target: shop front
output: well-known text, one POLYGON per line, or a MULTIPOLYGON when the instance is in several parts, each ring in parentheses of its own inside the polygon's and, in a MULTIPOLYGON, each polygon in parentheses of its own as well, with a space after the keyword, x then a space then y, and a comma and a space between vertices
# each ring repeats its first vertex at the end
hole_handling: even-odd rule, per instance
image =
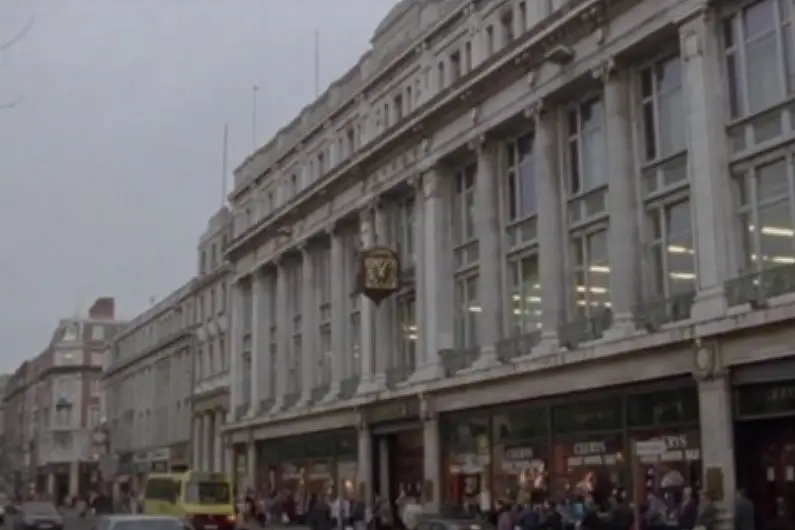
POLYGON ((496 501, 526 500, 534 496, 558 498, 573 494, 592 494, 596 501, 603 502, 615 488, 625 489, 634 499, 642 499, 650 490, 678 497, 685 485, 697 486, 701 472, 700 455, 699 404, 695 382, 691 379, 677 379, 630 387, 609 389, 596 393, 578 394, 552 399, 510 404, 489 409, 452 414, 441 418, 443 502, 453 505, 476 505, 485 510, 491 509, 496 501), (663 440, 667 450, 660 455, 632 458, 636 441, 663 440))
POLYGON ((262 441, 256 443, 257 465, 256 472, 257 488, 264 492, 279 491, 288 492, 294 496, 298 506, 304 506, 311 496, 327 494, 333 490, 348 498, 354 498, 358 481, 357 470, 357 434, 352 428, 338 431, 320 433, 304 436, 262 441))
POLYGON ((767 528, 783 516, 788 518, 789 527, 795 527, 795 359, 785 359, 779 361, 743 367, 732 373, 735 438, 735 453, 738 485, 745 488, 756 505, 757 527, 767 528))

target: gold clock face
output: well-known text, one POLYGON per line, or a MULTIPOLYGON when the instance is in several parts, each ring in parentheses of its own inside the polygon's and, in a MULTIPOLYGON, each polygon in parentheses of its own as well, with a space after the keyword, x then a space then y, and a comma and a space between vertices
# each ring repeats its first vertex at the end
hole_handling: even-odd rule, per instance
POLYGON ((365 290, 390 291, 394 291, 398 289, 399 285, 399 269, 398 262, 393 253, 385 251, 374 251, 370 254, 365 256, 364 260, 365 284, 365 290))

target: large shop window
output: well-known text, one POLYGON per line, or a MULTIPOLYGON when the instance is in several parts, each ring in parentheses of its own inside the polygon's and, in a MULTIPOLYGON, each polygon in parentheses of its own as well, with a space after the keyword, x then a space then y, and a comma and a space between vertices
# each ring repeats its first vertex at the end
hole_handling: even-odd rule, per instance
POLYGON ((701 465, 698 397, 696 389, 688 388, 660 392, 635 395, 629 397, 627 403, 627 423, 630 430, 629 437, 632 447, 638 442, 663 439, 667 448, 666 452, 658 456, 646 456, 639 459, 634 471, 636 475, 632 477, 633 493, 636 498, 643 498, 652 491, 674 503, 681 503, 682 489, 687 486, 698 488, 701 474, 701 465))
POLYGON ((490 509, 491 503, 489 488, 491 473, 491 449, 489 431, 490 417, 481 417, 459 422, 452 422, 445 427, 445 442, 447 449, 445 456, 447 483, 445 498, 446 503, 458 506, 475 506, 490 509))
POLYGON ((592 494, 597 502, 604 502, 612 490, 627 483, 626 451, 624 446, 622 402, 620 398, 597 399, 560 406, 553 408, 553 427, 555 436, 553 469, 554 477, 551 487, 552 494, 564 495, 573 490, 583 494, 592 494))
POLYGON ((549 408, 541 406, 529 406, 494 416, 493 426, 494 452, 493 483, 494 494, 501 500, 511 501, 519 498, 533 490, 546 490, 548 486, 549 434, 549 408))

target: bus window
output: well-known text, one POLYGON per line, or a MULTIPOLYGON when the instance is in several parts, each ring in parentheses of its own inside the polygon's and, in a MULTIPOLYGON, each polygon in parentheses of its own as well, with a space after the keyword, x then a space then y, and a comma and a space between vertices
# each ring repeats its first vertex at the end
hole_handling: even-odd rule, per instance
POLYGON ((147 480, 145 491, 145 499, 172 502, 176 502, 180 494, 180 484, 172 479, 166 478, 157 478, 153 477, 147 480))
POLYGON ((230 488, 228 483, 222 482, 191 481, 186 484, 184 501, 187 503, 200 504, 229 504, 232 502, 230 494, 230 488))

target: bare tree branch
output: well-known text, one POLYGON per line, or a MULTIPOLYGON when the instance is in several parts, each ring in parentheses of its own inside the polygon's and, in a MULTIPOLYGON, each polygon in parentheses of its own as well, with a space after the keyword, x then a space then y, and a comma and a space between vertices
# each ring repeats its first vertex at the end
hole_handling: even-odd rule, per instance
POLYGON ((0 53, 12 47, 24 37, 30 30, 34 24, 35 18, 32 17, 22 29, 15 35, 9 40, 4 42, 0 43, 0 53))

